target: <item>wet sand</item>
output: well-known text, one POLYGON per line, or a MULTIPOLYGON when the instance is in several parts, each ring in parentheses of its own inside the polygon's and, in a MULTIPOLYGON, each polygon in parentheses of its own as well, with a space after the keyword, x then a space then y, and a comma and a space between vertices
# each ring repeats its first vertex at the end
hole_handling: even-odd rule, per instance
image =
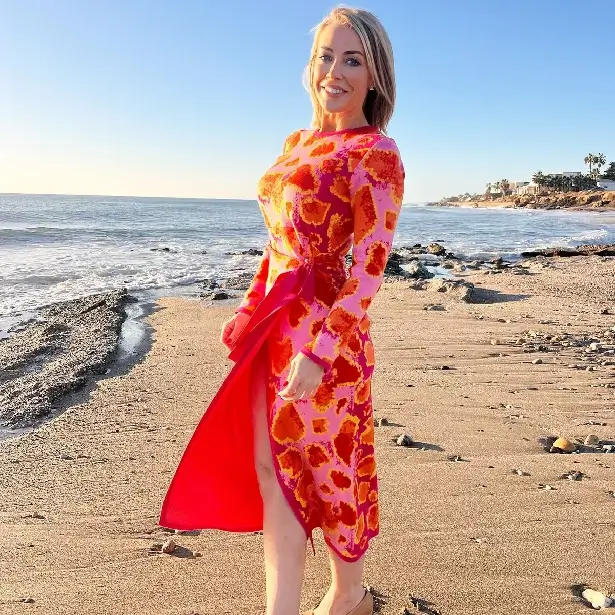
MULTIPOLYGON (((606 592, 615 592, 615 456, 599 452, 565 455, 547 453, 538 439, 559 434, 575 440, 594 432, 604 443, 615 439, 615 361, 610 330, 615 324, 615 259, 598 257, 534 260, 526 275, 466 271, 461 275, 476 286, 478 303, 459 302, 442 293, 412 289, 407 281, 385 283, 371 310, 377 358, 374 392, 376 418, 386 418, 391 425, 375 428, 382 508, 381 536, 373 542, 366 564, 366 581, 383 599, 381 614, 418 613, 410 597, 426 601, 433 613, 457 615, 577 613, 584 610, 570 587, 582 583, 606 592), (417 443, 411 448, 395 446, 392 440, 407 431, 417 443), (572 469, 588 476, 578 482, 560 478, 572 469), (590 340, 600 340, 600 351, 589 351, 590 340), (424 310, 428 304, 441 305, 444 309, 424 310), (552 341, 558 335, 570 346, 552 341)), ((212 307, 195 300, 163 299, 148 320, 154 329, 152 350, 127 374, 99 381, 87 402, 73 407, 34 432, 0 444, 0 612, 10 615, 27 612, 70 615, 263 613, 264 593, 260 535, 231 535, 218 532, 173 536, 180 547, 173 556, 149 551, 171 535, 156 525, 161 500, 189 436, 230 366, 218 341, 220 325, 231 314, 231 307, 212 307)), ((322 539, 316 537, 317 558, 308 553, 303 606, 310 609, 327 588, 327 561, 322 539)))

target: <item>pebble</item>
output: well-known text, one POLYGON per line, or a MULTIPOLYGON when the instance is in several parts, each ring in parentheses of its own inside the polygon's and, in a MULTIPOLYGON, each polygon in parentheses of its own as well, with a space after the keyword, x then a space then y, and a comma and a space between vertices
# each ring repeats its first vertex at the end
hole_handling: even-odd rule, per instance
POLYGON ((594 434, 590 434, 585 438, 584 443, 587 446, 591 446, 598 445, 600 441, 599 437, 594 434))
POLYGON ((569 440, 565 438, 560 437, 555 440, 550 448, 550 452, 555 453, 571 453, 576 450, 576 446, 569 440))
POLYGON ((380 427, 386 426, 389 425, 389 422, 387 418, 383 417, 377 420, 377 426, 380 427))
POLYGON ((594 609, 598 609, 610 607, 614 601, 610 598, 606 596, 602 593, 595 590, 589 589, 585 589, 581 594, 584 600, 590 604, 594 609))
POLYGON ((21 601, 24 603, 30 604, 35 602, 35 600, 33 598, 29 597, 25 598, 21 601))
POLYGON ((176 549, 176 544, 174 540, 172 539, 168 539, 162 546, 161 551, 164 553, 168 554, 172 554, 176 549))
POLYGON ((520 469, 513 469, 513 473, 514 473, 520 476, 530 476, 532 475, 528 472, 524 471, 520 469))
POLYGON ((599 343, 595 342, 592 342, 589 347, 590 351, 596 352, 596 351, 600 350, 601 346, 599 343))
POLYGON ((550 491, 551 490, 556 490, 556 488, 548 484, 539 484, 538 488, 544 490, 550 491))
POLYGON ((615 445, 610 444, 608 445, 603 445, 602 450, 606 453, 615 453, 615 445))
POLYGON ((532 362, 532 364, 536 365, 541 364, 543 363, 542 359, 537 358, 539 359, 534 359, 532 362))
POLYGON ((405 433, 405 434, 400 435, 396 442, 397 446, 411 447, 413 443, 413 439, 410 435, 405 433))
POLYGON ((575 481, 580 481, 584 478, 587 478, 588 476, 582 472, 578 471, 570 471, 566 473, 560 478, 567 478, 568 480, 575 481))

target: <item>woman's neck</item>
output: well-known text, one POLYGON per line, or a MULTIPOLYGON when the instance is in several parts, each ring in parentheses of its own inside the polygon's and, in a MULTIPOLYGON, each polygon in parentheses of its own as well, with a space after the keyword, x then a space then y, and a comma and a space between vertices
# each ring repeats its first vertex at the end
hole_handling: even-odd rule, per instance
POLYGON ((323 115, 320 128, 318 129, 322 132, 335 132, 339 131, 350 130, 368 125, 367 120, 362 112, 360 115, 349 116, 341 114, 327 114, 323 115))

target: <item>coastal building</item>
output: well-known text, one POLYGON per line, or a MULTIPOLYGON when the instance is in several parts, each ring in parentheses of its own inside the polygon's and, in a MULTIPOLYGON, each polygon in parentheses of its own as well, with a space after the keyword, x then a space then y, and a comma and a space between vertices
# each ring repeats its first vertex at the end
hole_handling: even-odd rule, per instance
POLYGON ((539 194, 541 189, 539 185, 532 182, 526 182, 525 185, 519 187, 515 192, 518 195, 530 195, 539 194))
POLYGON ((522 194, 521 189, 529 185, 531 183, 527 181, 522 181, 520 182, 511 182, 511 189, 513 194, 517 195, 522 194))
POLYGON ((598 179, 597 182, 597 187, 602 188, 607 191, 615 191, 615 182, 614 180, 604 179, 598 179))

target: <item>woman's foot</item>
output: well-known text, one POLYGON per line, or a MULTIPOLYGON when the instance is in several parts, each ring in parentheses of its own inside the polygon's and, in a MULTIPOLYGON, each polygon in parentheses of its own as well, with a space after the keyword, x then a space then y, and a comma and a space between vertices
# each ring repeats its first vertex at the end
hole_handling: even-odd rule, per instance
POLYGON ((314 615, 372 615, 372 604, 371 595, 366 591, 364 587, 360 586, 353 590, 343 593, 338 590, 331 588, 323 598, 320 604, 314 611, 314 615))

